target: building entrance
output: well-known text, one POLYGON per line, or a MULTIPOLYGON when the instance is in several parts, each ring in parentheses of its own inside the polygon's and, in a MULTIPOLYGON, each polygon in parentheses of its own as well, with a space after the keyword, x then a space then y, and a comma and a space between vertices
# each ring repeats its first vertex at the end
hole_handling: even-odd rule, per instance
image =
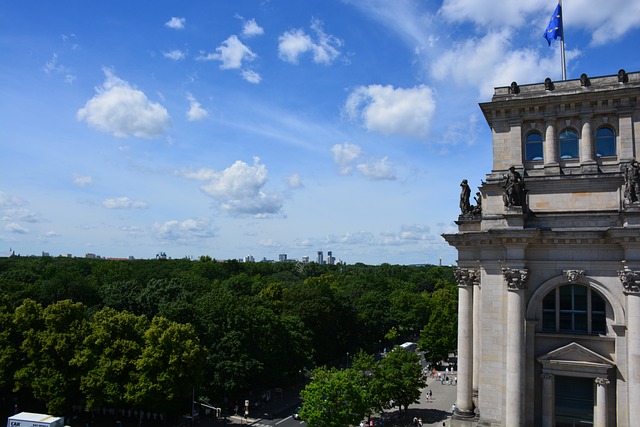
POLYGON ((555 405, 556 427, 572 427, 593 426, 594 396, 594 382, 593 378, 570 377, 564 376, 555 376, 555 405))

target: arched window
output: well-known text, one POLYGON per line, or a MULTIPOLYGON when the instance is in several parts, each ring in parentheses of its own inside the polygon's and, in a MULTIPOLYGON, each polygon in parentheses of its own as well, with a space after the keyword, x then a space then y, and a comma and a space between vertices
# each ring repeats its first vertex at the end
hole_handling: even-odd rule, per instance
POLYGON ((568 129, 561 132, 559 138, 560 158, 565 159, 578 158, 578 135, 576 131, 568 129))
POLYGON ((615 132, 609 127, 602 127, 597 130, 595 137, 596 154, 598 157, 609 156, 616 156, 616 139, 615 132))
POLYGON ((543 298, 542 321, 543 332, 567 333, 576 334, 606 334, 606 307, 605 300, 598 294, 586 286, 578 285, 566 285, 555 288, 543 298))
POLYGON ((525 139, 525 160, 543 160, 543 148, 542 135, 537 132, 532 132, 527 135, 525 139))

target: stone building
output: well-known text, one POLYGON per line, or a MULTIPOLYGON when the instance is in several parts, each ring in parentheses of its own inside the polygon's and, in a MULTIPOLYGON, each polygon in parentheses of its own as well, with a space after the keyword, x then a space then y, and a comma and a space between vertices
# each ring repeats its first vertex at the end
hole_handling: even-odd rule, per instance
POLYGON ((459 287, 458 371, 457 408, 452 421, 453 426, 605 426, 632 427, 640 425, 640 180, 637 160, 640 155, 640 74, 620 70, 617 75, 553 82, 548 78, 544 83, 496 88, 492 100, 479 105, 493 133, 493 168, 481 185, 475 206, 465 200, 469 193, 462 185, 458 233, 443 236, 458 252, 457 280, 459 287))

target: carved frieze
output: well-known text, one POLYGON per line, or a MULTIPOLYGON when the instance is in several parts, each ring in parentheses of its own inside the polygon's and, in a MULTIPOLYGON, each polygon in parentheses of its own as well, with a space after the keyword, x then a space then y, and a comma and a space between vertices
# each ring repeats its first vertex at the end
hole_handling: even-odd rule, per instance
POLYGON ((528 275, 528 269, 518 269, 502 268, 503 276, 507 284, 508 290, 517 290, 526 289, 527 285, 528 275))
POLYGON ((459 286, 471 286, 480 284, 480 274, 478 269, 466 268, 457 268, 454 272, 455 278, 459 286))
POLYGON ((640 294, 640 271, 635 271, 628 269, 618 270, 618 275, 622 283, 625 293, 632 294, 640 294))

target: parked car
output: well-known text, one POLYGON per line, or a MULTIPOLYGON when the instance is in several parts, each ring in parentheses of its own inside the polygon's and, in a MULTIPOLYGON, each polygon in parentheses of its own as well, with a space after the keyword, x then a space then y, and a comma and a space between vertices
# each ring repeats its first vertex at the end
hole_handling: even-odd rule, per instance
POLYGON ((295 410, 293 414, 292 413, 292 418, 296 420, 300 420, 301 419, 299 414, 301 409, 301 408, 299 405, 295 410))

